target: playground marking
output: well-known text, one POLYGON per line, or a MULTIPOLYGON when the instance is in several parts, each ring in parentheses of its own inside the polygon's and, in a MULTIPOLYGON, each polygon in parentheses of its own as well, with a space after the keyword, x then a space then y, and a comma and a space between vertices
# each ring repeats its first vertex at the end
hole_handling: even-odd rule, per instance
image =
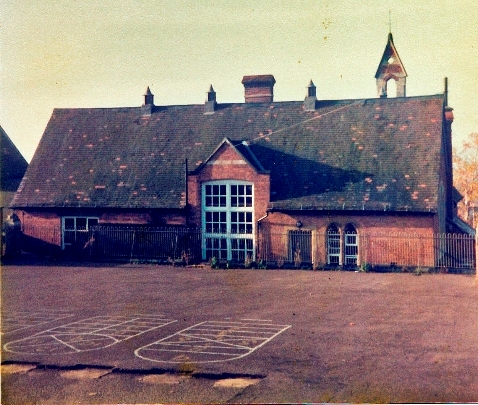
POLYGON ((292 326, 290 325, 278 325, 269 320, 242 320, 237 322, 229 321, 206 321, 192 326, 155 342, 142 347, 135 351, 135 355, 143 359, 156 362, 179 363, 186 363, 191 362, 196 363, 221 362, 239 359, 250 354, 292 326))
POLYGON ((33 327, 73 316, 73 314, 60 311, 37 311, 33 312, 10 312, 2 315, 2 328, 1 335, 11 333, 33 327))
POLYGON ((161 315, 133 315, 131 316, 97 316, 46 330, 25 338, 6 343, 3 348, 8 352, 19 353, 42 354, 59 354, 78 353, 86 351, 102 349, 132 338, 141 334, 163 327, 177 321, 168 319, 161 315))

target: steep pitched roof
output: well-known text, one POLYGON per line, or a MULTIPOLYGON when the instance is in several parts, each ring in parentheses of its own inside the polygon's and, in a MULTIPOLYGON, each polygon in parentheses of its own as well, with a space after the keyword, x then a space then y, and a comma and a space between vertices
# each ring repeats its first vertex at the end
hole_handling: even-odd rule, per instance
POLYGON ((278 209, 346 209, 435 211, 437 207, 440 153, 442 143, 443 95, 420 97, 327 101, 317 101, 315 111, 305 111, 301 102, 217 104, 215 114, 204 114, 204 105, 154 107, 151 115, 143 116, 141 108, 80 109, 55 109, 14 202, 17 207, 56 207, 60 206, 111 207, 181 208, 185 206, 185 162, 187 158, 189 170, 193 171, 207 160, 226 137, 257 169, 271 171, 271 207, 278 209))
POLYGON ((224 145, 226 145, 230 147, 240 156, 252 167, 259 173, 268 173, 263 167, 257 158, 252 152, 249 147, 246 141, 240 143, 234 144, 231 140, 226 137, 222 141, 216 148, 209 157, 194 170, 191 172, 197 172, 212 159, 218 150, 224 145))
POLYGON ((388 74, 398 76, 407 76, 405 68, 400 58, 397 50, 394 44, 393 39, 392 33, 389 33, 387 43, 383 54, 375 75, 375 78, 388 74))
POLYGON ((1 181, 0 190, 2 191, 15 192, 17 189, 27 168, 28 164, 24 158, 0 125, 1 143, 1 170, 0 175, 1 181))

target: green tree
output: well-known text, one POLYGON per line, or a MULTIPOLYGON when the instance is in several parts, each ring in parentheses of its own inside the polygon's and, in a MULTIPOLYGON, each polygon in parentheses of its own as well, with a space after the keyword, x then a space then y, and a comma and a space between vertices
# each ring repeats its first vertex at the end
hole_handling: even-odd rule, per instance
POLYGON ((478 133, 471 133, 463 144, 460 150, 453 149, 453 163, 454 185, 463 196, 463 198, 458 205, 458 212, 459 216, 474 227, 478 225, 478 133))

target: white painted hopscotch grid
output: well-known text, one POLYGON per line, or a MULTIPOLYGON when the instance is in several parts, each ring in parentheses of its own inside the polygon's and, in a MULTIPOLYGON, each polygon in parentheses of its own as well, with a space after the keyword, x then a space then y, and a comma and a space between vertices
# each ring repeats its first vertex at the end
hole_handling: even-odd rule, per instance
POLYGON ((10 342, 3 346, 6 351, 17 353, 46 354, 59 354, 76 353, 105 348, 152 330, 160 328, 172 323, 177 322, 160 315, 135 315, 131 316, 97 316, 50 329, 33 335, 26 338, 10 342))
POLYGON ((1 325, 1 333, 3 334, 15 332, 47 323, 74 316, 71 313, 59 311, 36 311, 34 312, 10 312, 2 314, 1 325))
POLYGON ((243 320, 238 322, 226 321, 206 321, 182 330, 172 335, 140 348, 135 351, 136 356, 150 361, 175 363, 192 362, 196 363, 205 362, 222 362, 241 358, 250 354, 292 326, 274 324, 268 320, 243 320))

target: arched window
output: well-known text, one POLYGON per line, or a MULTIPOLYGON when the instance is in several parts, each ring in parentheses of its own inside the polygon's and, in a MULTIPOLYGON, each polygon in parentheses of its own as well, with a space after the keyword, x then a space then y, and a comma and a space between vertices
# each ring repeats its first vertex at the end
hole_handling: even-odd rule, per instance
POLYGON ((387 86, 386 84, 387 90, 387 97, 392 98, 397 97, 397 83, 395 79, 394 78, 390 78, 387 82, 387 86))
POLYGON ((327 264, 337 266, 342 264, 341 255, 341 240, 340 233, 339 229, 336 224, 331 224, 327 230, 327 264))
POLYGON ((357 265, 358 251, 358 237, 357 232, 355 228, 352 224, 347 224, 344 230, 344 261, 345 265, 357 265))

